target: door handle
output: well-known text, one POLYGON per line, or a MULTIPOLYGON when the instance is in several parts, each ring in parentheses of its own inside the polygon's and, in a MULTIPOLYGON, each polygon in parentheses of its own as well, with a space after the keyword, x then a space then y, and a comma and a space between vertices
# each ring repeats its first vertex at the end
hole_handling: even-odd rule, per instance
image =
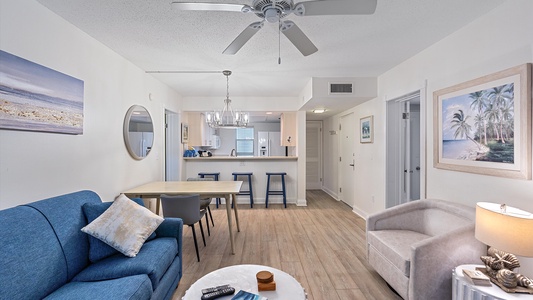
POLYGON ((348 165, 354 167, 354 166, 353 162, 352 164, 350 164, 348 165))

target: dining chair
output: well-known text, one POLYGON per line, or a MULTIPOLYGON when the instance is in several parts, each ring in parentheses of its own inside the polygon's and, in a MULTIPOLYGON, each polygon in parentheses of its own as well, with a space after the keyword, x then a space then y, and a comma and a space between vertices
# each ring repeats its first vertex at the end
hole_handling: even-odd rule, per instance
POLYGON ((200 259, 194 224, 199 223, 203 241, 205 247, 206 245, 203 228, 201 220, 206 211, 200 210, 200 201, 199 194, 177 195, 170 195, 162 194, 160 197, 163 210, 163 217, 169 217, 180 218, 183 220, 183 224, 187 225, 192 228, 194 242, 198 263, 200 259))
MULTIPOLYGON (((201 198, 200 201, 200 209, 202 210, 206 210, 211 220, 211 223, 214 228, 214 223, 212 215, 210 208, 210 206, 212 199, 212 198, 207 197, 209 198, 201 198)), ((187 181, 214 181, 214 179, 212 178, 201 178, 191 177, 193 178, 188 178, 187 181)), ((208 232, 209 237, 210 235, 209 222, 207 214, 205 215, 208 232)))

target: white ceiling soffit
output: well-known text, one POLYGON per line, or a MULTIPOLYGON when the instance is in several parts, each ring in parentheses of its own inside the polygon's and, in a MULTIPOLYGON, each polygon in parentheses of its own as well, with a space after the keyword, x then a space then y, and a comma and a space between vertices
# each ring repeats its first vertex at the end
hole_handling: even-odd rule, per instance
MULTIPOLYGON (((331 16, 314 16, 300 17, 292 14, 284 19, 293 21, 318 48, 318 52, 304 57, 283 34, 279 35, 276 24, 267 23, 234 55, 222 54, 223 50, 250 24, 259 20, 256 15, 236 12, 196 11, 184 11, 173 9, 170 0, 131 0, 127 1, 111 0, 78 1, 64 0, 36 0, 48 8, 144 70, 171 71, 233 70, 230 86, 232 96, 297 97, 312 77, 376 77, 493 9, 505 0, 378 0, 375 13, 371 15, 331 16), (278 50, 280 46, 282 63, 278 65, 278 50)), ((156 78, 174 89, 184 97, 220 96, 225 94, 226 82, 220 74, 208 73, 186 74, 175 73, 171 74, 151 74, 156 78)), ((222 0, 226 3, 251 5, 251 0, 222 0)), ((196 0, 186 0, 190 2, 203 2, 196 0)))

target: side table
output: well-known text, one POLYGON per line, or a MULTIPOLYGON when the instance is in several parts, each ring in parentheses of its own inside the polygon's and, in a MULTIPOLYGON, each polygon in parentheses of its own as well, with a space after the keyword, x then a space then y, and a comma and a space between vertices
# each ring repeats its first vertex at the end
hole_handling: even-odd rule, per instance
POLYGON ((468 278, 465 278, 463 274, 463 269, 475 270, 476 267, 485 267, 482 265, 462 265, 455 268, 452 273, 452 300, 475 300, 479 299, 488 300, 507 300, 520 299, 518 300, 532 299, 533 295, 529 294, 507 293, 494 284, 490 286, 477 286, 471 283, 468 278))
MULTIPOLYGON (((288 274, 280 270, 271 267, 259 265, 236 265, 219 269, 207 274, 195 282, 185 293, 182 300, 196 300, 200 299, 202 295, 201 290, 206 288, 229 284, 235 289, 235 294, 240 290, 242 290, 266 297, 270 300, 282 299, 301 300, 307 299, 307 296, 303 288, 295 278, 288 274), (257 272, 264 270, 273 272, 276 285, 276 291, 258 291, 256 276, 257 272)), ((216 300, 223 300, 230 299, 235 295, 231 295, 218 298, 216 300)))

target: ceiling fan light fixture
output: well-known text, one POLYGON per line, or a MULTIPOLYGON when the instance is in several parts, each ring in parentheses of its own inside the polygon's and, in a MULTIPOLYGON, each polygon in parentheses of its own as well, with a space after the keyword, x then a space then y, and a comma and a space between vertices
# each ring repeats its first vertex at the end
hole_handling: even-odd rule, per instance
POLYGON ((264 14, 267 21, 267 22, 272 23, 276 23, 278 22, 280 18, 279 13, 277 8, 267 8, 264 14))

